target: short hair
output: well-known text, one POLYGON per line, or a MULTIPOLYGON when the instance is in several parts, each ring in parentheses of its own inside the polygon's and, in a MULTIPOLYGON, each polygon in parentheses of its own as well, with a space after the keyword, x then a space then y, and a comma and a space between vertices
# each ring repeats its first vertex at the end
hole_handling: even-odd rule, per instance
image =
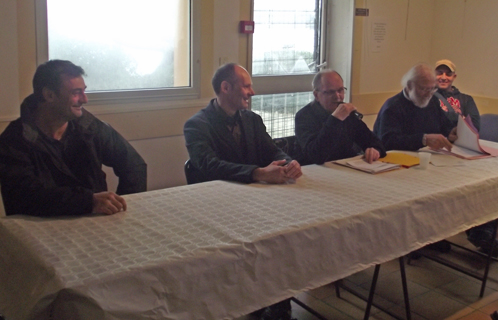
POLYGON ((312 87, 314 91, 318 91, 320 89, 321 85, 321 80, 323 75, 325 74, 334 73, 336 74, 343 80, 342 76, 336 71, 332 69, 324 69, 320 71, 314 76, 312 83, 312 87))
POLYGON ((401 84, 403 88, 407 87, 410 82, 416 82, 421 79, 426 78, 432 78, 436 81, 435 73, 433 68, 427 64, 423 63, 419 63, 411 68, 402 78, 401 80, 401 84))
POLYGON ((228 63, 218 68, 212 78, 212 85, 214 90, 217 95, 221 92, 221 82, 226 81, 232 84, 236 82, 238 79, 235 71, 235 67, 238 65, 234 63, 228 63))
POLYGON ((38 102, 44 102, 43 93, 42 94, 43 88, 47 88, 53 91, 57 94, 59 94, 62 83, 62 75, 67 75, 73 78, 85 75, 84 69, 67 60, 50 60, 38 66, 32 81, 34 94, 38 102))

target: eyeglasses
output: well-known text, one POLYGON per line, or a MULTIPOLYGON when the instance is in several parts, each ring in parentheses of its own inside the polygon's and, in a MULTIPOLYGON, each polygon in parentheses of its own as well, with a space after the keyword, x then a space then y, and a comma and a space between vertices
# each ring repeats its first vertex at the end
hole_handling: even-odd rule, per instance
POLYGON ((424 87, 417 85, 416 84, 417 89, 422 92, 425 93, 432 93, 436 92, 438 88, 436 87, 424 87))
POLYGON ((336 90, 333 90, 319 91, 323 94, 329 96, 336 95, 337 93, 341 94, 345 94, 343 93, 348 90, 347 89, 346 87, 342 87, 336 90))

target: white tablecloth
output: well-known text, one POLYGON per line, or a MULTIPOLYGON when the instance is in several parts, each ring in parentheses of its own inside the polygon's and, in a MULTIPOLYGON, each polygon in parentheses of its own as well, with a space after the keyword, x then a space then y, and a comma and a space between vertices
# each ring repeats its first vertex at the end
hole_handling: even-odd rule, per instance
POLYGON ((465 161, 465 166, 451 167, 430 167, 426 170, 411 168, 373 175, 331 164, 303 167, 303 177, 290 185, 238 184, 219 181, 154 191, 126 196, 129 211, 111 216, 90 216, 75 218, 43 219, 21 216, 11 216, 0 220, 0 310, 10 319, 47 319, 51 311, 55 319, 230 319, 282 300, 304 290, 318 287, 376 264, 384 262, 498 217, 498 158, 465 161))

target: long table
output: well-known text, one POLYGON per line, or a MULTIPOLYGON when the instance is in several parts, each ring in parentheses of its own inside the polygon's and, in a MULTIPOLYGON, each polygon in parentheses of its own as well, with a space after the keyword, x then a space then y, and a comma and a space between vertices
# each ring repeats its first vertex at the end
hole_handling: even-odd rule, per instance
POLYGON ((417 168, 404 169, 373 175, 329 163, 303 167, 303 176, 293 184, 281 185, 253 184, 248 185, 218 181, 127 195, 128 211, 110 216, 91 215, 77 218, 38 218, 23 216, 10 216, 0 220, 0 310, 10 319, 222 319, 231 319, 292 296, 304 290, 315 288, 345 277, 376 264, 385 262, 498 217, 498 158, 465 161, 465 166, 417 168))

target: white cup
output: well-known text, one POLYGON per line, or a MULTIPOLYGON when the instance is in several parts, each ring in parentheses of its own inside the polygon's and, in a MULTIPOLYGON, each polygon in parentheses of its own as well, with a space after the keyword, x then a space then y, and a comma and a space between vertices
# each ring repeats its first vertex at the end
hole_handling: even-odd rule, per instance
POLYGON ((428 166, 430 162, 431 157, 431 153, 427 152, 418 152, 418 155, 420 162, 419 168, 422 169, 427 169, 428 166))

